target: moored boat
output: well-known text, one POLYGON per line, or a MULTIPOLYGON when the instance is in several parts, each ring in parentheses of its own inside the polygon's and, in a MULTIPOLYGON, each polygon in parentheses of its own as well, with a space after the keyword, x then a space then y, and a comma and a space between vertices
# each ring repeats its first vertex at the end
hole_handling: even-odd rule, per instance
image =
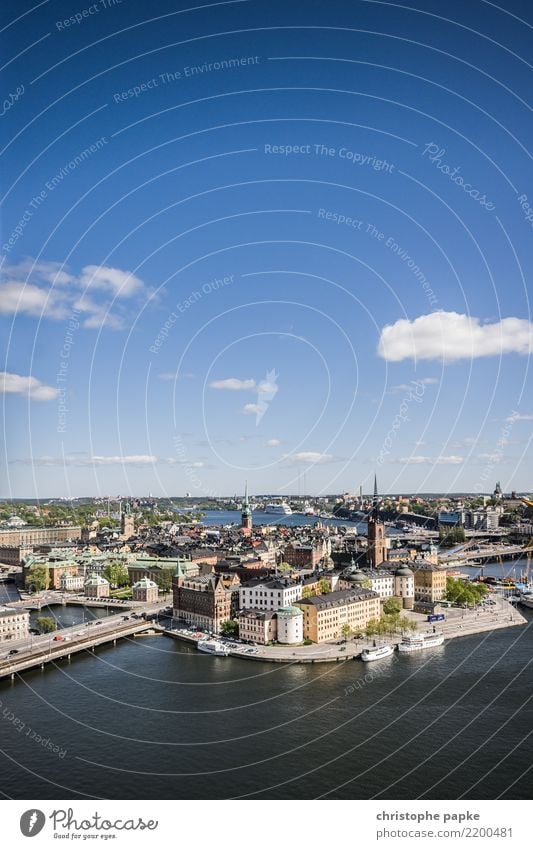
POLYGON ((379 660, 391 656, 394 652, 394 645, 385 645, 379 647, 364 649, 361 653, 361 661, 368 662, 379 660))
POLYGON ((207 639, 205 640, 200 640, 197 645, 198 650, 218 656, 227 656, 230 652, 229 648, 223 643, 217 640, 211 640, 207 639))
POLYGON ((398 650, 401 652, 414 652, 442 645, 444 641, 444 634, 434 633, 423 634, 417 634, 405 636, 398 646, 398 650))

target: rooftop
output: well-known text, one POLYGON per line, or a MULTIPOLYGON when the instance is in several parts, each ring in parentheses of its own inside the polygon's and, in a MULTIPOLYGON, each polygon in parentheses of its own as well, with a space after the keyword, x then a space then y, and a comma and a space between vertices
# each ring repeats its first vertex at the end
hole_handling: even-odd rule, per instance
POLYGON ((377 593, 371 590, 363 588, 359 588, 356 590, 346 590, 336 591, 319 596, 315 596, 305 599, 298 600, 297 605, 309 604, 319 608, 340 606, 349 603, 353 603, 379 597, 377 593))

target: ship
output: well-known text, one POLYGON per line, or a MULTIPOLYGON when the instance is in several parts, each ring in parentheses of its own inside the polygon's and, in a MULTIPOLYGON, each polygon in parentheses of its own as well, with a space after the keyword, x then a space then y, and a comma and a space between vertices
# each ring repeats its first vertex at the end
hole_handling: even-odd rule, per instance
POLYGON ((385 645, 379 647, 364 649, 361 653, 361 660, 365 662, 370 662, 391 656, 394 652, 394 645, 385 645))
POLYGON ((279 515, 292 515, 292 511, 290 507, 285 501, 281 503, 270 503, 265 506, 264 511, 265 513, 279 515))
POLYGON ((428 634, 418 634, 405 636, 402 641, 398 644, 398 650, 401 652, 413 652, 427 649, 442 645, 444 641, 444 635, 437 633, 430 633, 428 634))
POLYGON ((197 645, 198 650, 204 652, 214 655, 221 656, 227 656, 230 652, 229 648, 223 643, 217 640, 204 639, 199 641, 197 645))

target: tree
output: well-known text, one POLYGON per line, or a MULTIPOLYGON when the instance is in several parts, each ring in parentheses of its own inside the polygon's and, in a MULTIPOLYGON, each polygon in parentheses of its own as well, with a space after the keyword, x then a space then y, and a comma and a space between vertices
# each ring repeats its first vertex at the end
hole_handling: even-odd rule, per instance
POLYGON ((365 630, 365 634, 367 637, 371 637, 375 636, 378 632, 378 620, 370 620, 367 624, 365 630))
POLYGON ((49 633, 55 631, 57 627, 54 619, 50 617, 46 616, 38 616, 35 621, 36 626, 41 634, 49 633))
POLYGON ((285 562, 281 562, 278 567, 278 570, 283 573, 285 573, 290 572, 292 568, 289 564, 285 562))
POLYGON ((225 636, 231 636, 235 637, 238 636, 239 626, 237 621, 233 620, 226 620, 220 624, 220 633, 225 636))
POLYGON ((486 586, 481 583, 474 583, 450 577, 446 579, 446 599, 455 604, 461 604, 474 605, 479 603, 488 591, 486 586))
POLYGON ((49 578, 48 569, 43 565, 36 565, 31 567, 26 574, 25 581, 26 589, 30 592, 40 592, 48 588, 49 584, 49 578))
POLYGON ((315 591, 309 586, 305 586, 302 591, 302 598, 306 599, 311 597, 315 595, 315 591))
POLYGON ((392 597, 386 600, 383 606, 383 610, 384 614, 393 616, 399 614, 402 608, 402 603, 398 598, 392 597))
POLYGON ((108 564, 103 573, 104 578, 109 582, 110 586, 114 588, 127 585, 129 582, 129 576, 127 568, 122 562, 112 562, 108 564))
POLYGON ((159 590, 163 593, 169 593, 172 588, 172 571, 169 569, 161 569, 158 573, 153 576, 153 580, 157 583, 159 590))
POLYGON ((349 624, 348 623, 344 623, 341 628, 341 632, 343 637, 344 637, 345 643, 351 635, 352 634, 352 630, 349 624))
POLYGON ((319 589, 321 594, 325 594, 330 593, 331 589, 329 581, 325 578, 321 578, 319 581, 319 589))

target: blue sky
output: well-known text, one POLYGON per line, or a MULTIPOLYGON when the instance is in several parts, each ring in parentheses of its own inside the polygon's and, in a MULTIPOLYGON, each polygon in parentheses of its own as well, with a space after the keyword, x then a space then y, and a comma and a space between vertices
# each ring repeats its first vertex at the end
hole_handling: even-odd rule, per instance
POLYGON ((368 489, 376 468, 382 491, 490 491, 499 478, 505 490, 531 488, 531 381, 528 370, 533 334, 528 296, 533 249, 530 81, 531 11, 524 2, 423 3, 423 11, 382 2, 241 2, 210 4, 187 12, 188 4, 160 2, 151 17, 141 2, 3 4, 4 102, 2 120, 2 267, 0 309, 5 447, 2 460, 2 496, 112 494, 224 494, 239 491, 247 478, 251 492, 338 492, 368 489))

